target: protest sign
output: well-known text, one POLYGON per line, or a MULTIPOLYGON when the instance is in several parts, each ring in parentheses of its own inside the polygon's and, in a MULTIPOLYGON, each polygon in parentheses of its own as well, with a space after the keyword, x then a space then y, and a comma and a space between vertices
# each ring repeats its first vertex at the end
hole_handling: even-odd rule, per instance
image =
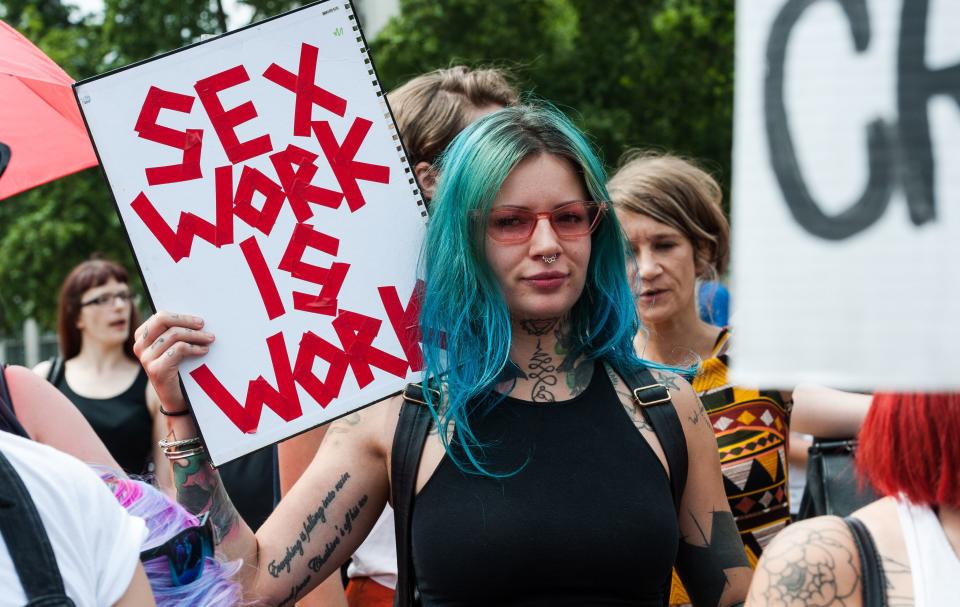
POLYGON ((742 1, 737 3, 734 171, 732 189, 733 253, 733 319, 738 335, 732 371, 737 382, 788 387, 807 380, 852 389, 959 389, 960 288, 960 140, 960 42, 954 30, 960 19, 960 4, 922 0, 742 1))
POLYGON ((427 216, 350 2, 329 0, 82 82, 74 88, 155 309, 200 315, 217 338, 209 354, 181 365, 181 378, 214 463, 218 465, 349 412, 401 389, 422 367, 417 326, 418 305, 416 267, 427 216))

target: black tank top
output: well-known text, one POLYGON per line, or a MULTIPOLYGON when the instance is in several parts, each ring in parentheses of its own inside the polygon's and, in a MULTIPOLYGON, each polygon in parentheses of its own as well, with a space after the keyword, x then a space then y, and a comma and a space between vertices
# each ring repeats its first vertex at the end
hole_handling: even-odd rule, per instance
MULTIPOLYGON (((509 472, 523 466, 513 477, 495 479, 461 472, 447 454, 416 498, 412 526, 412 547, 417 583, 425 606, 509 605, 660 606, 676 555, 679 534, 669 481, 661 463, 623 409, 599 360, 588 388, 573 400, 549 404, 537 404, 508 397, 488 412, 471 417, 472 429, 484 447, 481 460, 493 472, 509 472)), ((466 462, 461 446, 454 439, 452 450, 466 462)))
POLYGON ((76 394, 67 383, 65 373, 61 375, 55 386, 72 401, 91 425, 108 450, 125 472, 133 474, 142 474, 145 470, 152 443, 152 419, 146 404, 146 388, 148 379, 144 370, 140 369, 132 385, 120 395, 104 399, 87 398, 76 394))

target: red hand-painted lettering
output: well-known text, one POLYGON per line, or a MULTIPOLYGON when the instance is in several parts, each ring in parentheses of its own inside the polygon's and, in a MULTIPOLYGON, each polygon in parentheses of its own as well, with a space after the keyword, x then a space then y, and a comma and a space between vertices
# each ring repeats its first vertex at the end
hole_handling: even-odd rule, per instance
POLYGON ((312 123, 314 132, 323 152, 333 171, 350 209, 355 212, 365 204, 365 200, 357 182, 361 180, 379 183, 389 183, 389 167, 356 161, 355 157, 372 124, 369 120, 356 117, 342 144, 338 144, 328 122, 324 121, 312 123))
POLYGON ((405 377, 408 365, 406 361, 374 347, 372 343, 379 331, 382 322, 378 319, 352 312, 343 309, 332 324, 341 342, 343 350, 360 388, 364 387, 372 382, 374 378, 370 367, 374 366, 401 378, 405 377))
POLYGON ((283 205, 285 196, 281 187, 260 171, 248 166, 243 166, 234 204, 234 213, 249 226, 258 230, 265 235, 269 236, 277 220, 283 205), (260 210, 256 209, 253 205, 254 192, 264 195, 264 201, 260 210))
POLYGON ((308 331, 303 336, 299 345, 299 350, 293 372, 295 380, 320 406, 325 408, 331 401, 339 396, 348 365, 346 356, 343 351, 324 339, 308 331), (316 358, 326 361, 329 366, 325 377, 322 381, 313 371, 313 365, 316 358))
POLYGON ((298 71, 295 75, 274 63, 269 66, 262 76, 282 87, 295 93, 294 129, 294 136, 309 136, 312 111, 313 105, 317 105, 341 117, 345 114, 347 101, 315 84, 318 53, 318 48, 308 44, 302 43, 298 71))
POLYGON ((419 342, 423 340, 419 324, 419 317, 425 286, 423 280, 418 280, 405 308, 401 302, 395 287, 379 287, 378 291, 388 318, 399 341, 412 371, 418 371, 423 369, 423 356, 419 342))
POLYGON ((149 185, 155 185, 186 181, 201 178, 202 174, 200 165, 203 131, 195 129, 180 131, 158 124, 159 113, 163 109, 189 114, 193 105, 194 97, 164 90, 152 85, 141 108, 134 130, 141 138, 168 146, 183 151, 181 164, 146 168, 145 173, 149 185))
POLYGON ((272 151, 272 145, 269 135, 262 135, 241 144, 235 131, 236 127, 255 118, 258 114, 252 101, 247 101, 229 110, 225 110, 218 96, 219 92, 249 81, 249 77, 244 67, 240 65, 200 80, 195 85, 195 90, 218 136, 227 156, 231 163, 236 164, 265 153, 272 151))
POLYGON ((250 269, 268 317, 270 321, 283 315, 285 311, 279 292, 263 254, 255 237, 252 236, 240 243, 240 248, 250 269))
POLYGON ((297 146, 289 145, 285 150, 274 153, 270 157, 294 214, 298 222, 305 222, 312 218, 313 212, 307 203, 312 203, 336 209, 340 207, 343 197, 342 193, 309 184, 319 169, 314 162, 319 156, 297 146), (296 172, 292 169, 294 165, 298 166, 296 172))
POLYGON ((240 404, 220 382, 206 364, 202 365, 189 374, 207 395, 237 428, 246 433, 254 432, 258 426, 264 404, 287 422, 298 418, 303 414, 294 382, 294 374, 291 369, 284 339, 281 332, 267 338, 267 344, 277 382, 277 388, 272 387, 262 376, 249 382, 244 406, 240 404))
POLYGON ((350 264, 340 263, 333 263, 329 269, 303 262, 303 257, 308 247, 333 256, 337 255, 339 248, 339 240, 316 230, 309 224, 299 223, 295 228, 278 268, 289 273, 295 278, 307 281, 322 286, 320 293, 315 295, 298 292, 293 292, 294 308, 303 311, 333 316, 337 315, 337 298, 350 264))
POLYGON ((177 228, 173 230, 166 222, 146 195, 142 191, 130 205, 144 223, 175 263, 190 256, 194 235, 219 247, 233 242, 232 216, 232 173, 230 167, 220 167, 215 170, 216 186, 216 226, 189 212, 181 212, 177 228))

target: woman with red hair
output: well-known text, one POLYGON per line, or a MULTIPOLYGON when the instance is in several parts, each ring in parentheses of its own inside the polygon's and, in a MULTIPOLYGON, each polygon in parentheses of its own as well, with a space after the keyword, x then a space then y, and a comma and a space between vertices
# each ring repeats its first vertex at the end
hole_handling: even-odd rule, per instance
POLYGON ((877 394, 861 430, 857 464, 862 475, 885 497, 842 519, 826 515, 789 526, 767 547, 756 569, 747 606, 801 605, 867 607, 878 605, 912 605, 919 607, 956 604, 960 595, 960 393, 877 394))

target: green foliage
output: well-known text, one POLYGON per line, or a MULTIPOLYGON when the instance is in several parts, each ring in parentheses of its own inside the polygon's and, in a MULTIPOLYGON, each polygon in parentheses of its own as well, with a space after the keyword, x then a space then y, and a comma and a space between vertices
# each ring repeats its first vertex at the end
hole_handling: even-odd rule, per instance
POLYGON ((401 0, 401 15, 390 22, 373 43, 373 57, 383 82, 391 88, 422 72, 457 63, 494 65, 511 69, 522 89, 563 107, 596 142, 611 169, 628 147, 656 147, 704 160, 724 184, 728 186, 732 135, 733 37, 733 0, 546 0, 464 0, 441 2, 433 0, 401 0))
MULTIPOLYGON (((388 90, 421 72, 458 63, 505 66, 515 75, 520 89, 556 103, 593 137, 611 168, 629 147, 659 147, 708 161, 726 188, 729 179, 732 121, 733 52, 733 0, 401 0, 401 16, 394 18, 373 42, 373 59, 388 90)), ((135 265, 100 170, 93 168, 0 202, 0 333, 13 330, 27 317, 36 317, 47 329, 53 326, 57 290, 62 279, 75 264, 98 252, 133 269, 135 265)), ((0 17, 18 29, 75 78, 81 79, 188 44, 226 29, 221 0, 105 0, 102 15, 80 15, 62 0, 0 0, 0 17)), ((304 4, 295 0, 239 0, 254 9, 254 21, 304 4)))

